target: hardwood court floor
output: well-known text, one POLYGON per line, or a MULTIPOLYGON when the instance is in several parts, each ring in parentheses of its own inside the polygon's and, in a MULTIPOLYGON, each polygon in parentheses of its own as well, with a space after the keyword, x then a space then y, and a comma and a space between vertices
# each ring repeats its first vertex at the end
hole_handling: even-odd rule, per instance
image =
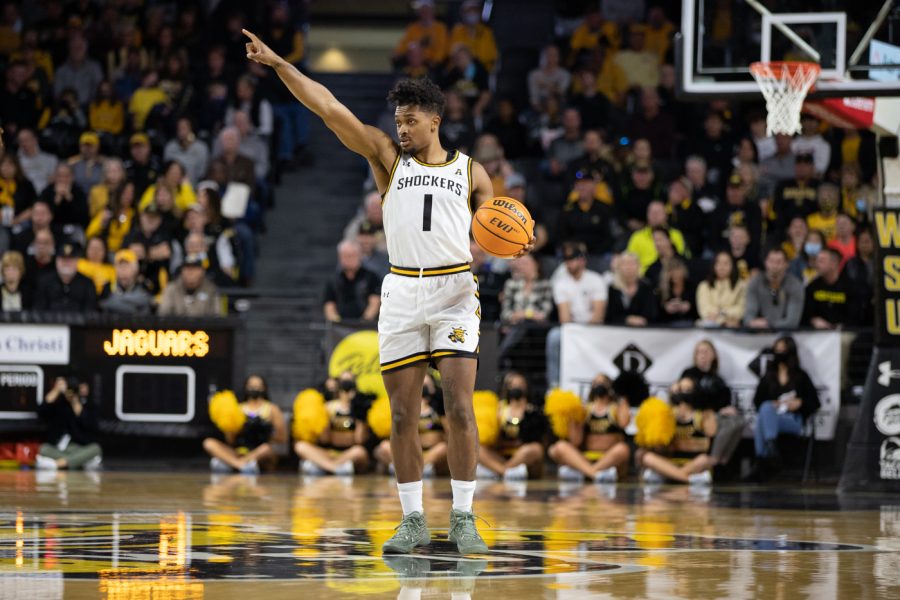
POLYGON ((608 598, 716 598, 819 599, 900 598, 900 498, 873 494, 838 496, 832 490, 723 486, 707 492, 669 485, 650 489, 631 483, 608 488, 544 481, 513 485, 496 482, 479 483, 476 511, 494 527, 480 526, 492 550, 489 555, 461 560, 444 538, 450 499, 449 481, 426 482, 426 510, 436 541, 413 556, 383 560, 378 549, 397 523, 399 508, 393 480, 381 477, 303 479, 298 476, 211 476, 206 473, 66 473, 0 472, 0 598, 178 599, 183 600, 233 598, 243 600, 343 598, 490 598, 494 600, 608 598))

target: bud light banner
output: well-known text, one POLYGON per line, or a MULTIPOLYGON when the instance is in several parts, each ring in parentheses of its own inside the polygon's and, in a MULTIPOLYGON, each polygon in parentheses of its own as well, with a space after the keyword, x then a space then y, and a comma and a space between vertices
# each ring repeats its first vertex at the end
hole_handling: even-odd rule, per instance
MULTIPOLYGON (((561 356, 561 387, 574 391, 586 398, 592 379, 600 372, 614 378, 622 371, 636 371, 642 373, 649 383, 652 394, 667 397, 667 387, 693 364, 694 347, 702 340, 710 340, 718 353, 719 373, 732 390, 732 403, 747 417, 748 423, 745 435, 750 437, 755 419, 754 395, 759 381, 772 357, 771 346, 780 335, 773 333, 751 333, 695 329, 657 329, 567 324, 562 327, 561 356)), ((816 416, 816 438, 822 440, 833 440, 840 404, 841 333, 833 331, 804 331, 791 334, 797 344, 801 366, 809 375, 818 392, 821 407, 816 416)))

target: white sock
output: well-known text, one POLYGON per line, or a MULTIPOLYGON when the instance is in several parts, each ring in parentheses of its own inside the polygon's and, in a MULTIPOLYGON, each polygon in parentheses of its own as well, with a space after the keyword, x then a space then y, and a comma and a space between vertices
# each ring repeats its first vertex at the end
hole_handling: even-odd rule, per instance
POLYGON ((476 486, 476 481, 463 481, 451 479, 451 483, 453 502, 453 509, 464 512, 472 512, 473 499, 476 486))
POLYGON ((414 482, 402 483, 397 484, 403 515, 405 516, 413 512, 418 512, 424 515, 423 502, 423 482, 420 480, 414 482))
POLYGON ((421 600, 422 588, 413 588, 406 586, 402 586, 400 592, 396 600, 421 600))

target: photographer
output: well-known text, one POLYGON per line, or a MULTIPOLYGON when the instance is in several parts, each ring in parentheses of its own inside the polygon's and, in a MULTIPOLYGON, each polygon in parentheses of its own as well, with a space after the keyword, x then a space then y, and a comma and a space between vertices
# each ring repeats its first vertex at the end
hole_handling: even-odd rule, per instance
POLYGON ((92 405, 88 400, 89 391, 88 384, 79 381, 77 377, 57 377, 53 387, 45 396, 44 402, 38 406, 38 414, 48 425, 47 443, 42 445, 36 458, 35 467, 40 470, 76 469, 95 470, 101 466, 101 448, 94 440, 93 434, 96 428, 95 418, 92 405))

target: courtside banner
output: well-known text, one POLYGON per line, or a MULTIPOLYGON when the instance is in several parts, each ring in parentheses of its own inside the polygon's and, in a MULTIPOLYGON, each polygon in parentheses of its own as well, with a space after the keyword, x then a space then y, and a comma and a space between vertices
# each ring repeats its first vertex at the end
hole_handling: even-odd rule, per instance
POLYGON ((900 347, 900 210, 883 208, 874 210, 874 218, 876 239, 875 292, 876 296, 875 309, 875 344, 879 347, 900 347))
MULTIPOLYGON (((744 435, 752 435, 755 412, 753 399, 758 382, 771 358, 771 346, 779 335, 774 333, 749 333, 695 329, 659 329, 567 324, 562 326, 561 357, 561 386, 586 398, 592 378, 600 372, 614 378, 623 370, 642 372, 650 385, 651 393, 666 396, 665 390, 684 370, 692 365, 694 347, 700 340, 709 339, 716 348, 719 358, 719 373, 731 388, 733 403, 749 419, 744 435)), ((792 332, 798 347, 801 365, 809 375, 817 389, 822 406, 816 417, 816 439, 833 439, 840 403, 841 338, 839 332, 829 331, 792 332)))

